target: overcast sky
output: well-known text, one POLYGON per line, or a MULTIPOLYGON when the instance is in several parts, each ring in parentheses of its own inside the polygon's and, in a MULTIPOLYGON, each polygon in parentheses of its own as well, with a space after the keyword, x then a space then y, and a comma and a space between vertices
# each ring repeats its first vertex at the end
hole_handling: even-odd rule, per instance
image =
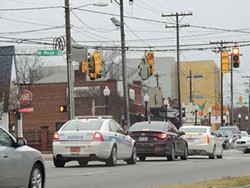
MULTIPOLYGON (((165 25, 172 26, 175 24, 175 17, 162 17, 162 14, 181 13, 192 13, 192 16, 179 17, 181 24, 189 24, 189 27, 184 27, 180 29, 180 44, 182 49, 186 49, 181 52, 180 61, 207 60, 213 60, 219 65, 220 59, 220 55, 213 52, 212 48, 220 45, 211 45, 210 42, 218 42, 222 41, 231 42, 235 42, 239 47, 242 54, 240 68, 236 70, 234 75, 235 95, 236 99, 241 94, 246 100, 247 96, 244 92, 245 87, 242 82, 249 81, 241 77, 250 75, 250 47, 250 13, 249 9, 250 5, 250 0, 140 0, 134 0, 132 4, 129 4, 129 0, 124 0, 125 32, 126 45, 131 51, 127 53, 127 58, 136 57, 141 58, 143 54, 143 50, 150 48, 157 51, 156 56, 176 57, 176 30, 173 28, 166 28, 165 25)), ((51 49, 51 45, 43 45, 34 43, 34 41, 52 43, 53 39, 65 35, 64 22, 64 0, 0 0, 0 45, 14 45, 19 49, 24 47, 31 51, 35 49, 51 49), (24 40, 32 41, 32 43, 25 44, 24 40), (32 8, 32 10, 18 10, 18 9, 32 8), (48 7, 43 9, 40 7, 48 7)), ((94 47, 120 45, 120 30, 114 26, 110 20, 111 16, 119 20, 120 11, 119 6, 116 1, 104 0, 100 1, 96 0, 70 0, 71 8, 71 26, 72 24, 71 36, 78 44, 92 46, 94 47), (108 7, 99 7, 93 6, 93 3, 108 3, 108 7), (81 6, 81 10, 76 9, 81 6)), ((224 85, 229 86, 230 83, 228 78, 229 74, 226 74, 224 85)), ((224 94, 230 93, 226 86, 224 94)), ((230 47, 234 44, 225 44, 230 47)))

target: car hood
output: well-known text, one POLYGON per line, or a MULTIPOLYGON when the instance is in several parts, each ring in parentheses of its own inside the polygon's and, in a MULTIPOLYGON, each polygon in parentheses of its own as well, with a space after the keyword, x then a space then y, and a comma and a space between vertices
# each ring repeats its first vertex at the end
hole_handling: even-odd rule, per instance
POLYGON ((250 139, 250 137, 248 135, 247 137, 243 137, 239 139, 236 140, 236 142, 239 141, 249 141, 250 139))
POLYGON ((25 145, 25 146, 18 147, 16 150, 17 152, 21 152, 26 154, 28 158, 29 157, 30 159, 34 159, 34 161, 39 160, 42 162, 44 161, 43 157, 40 151, 37 150, 29 146, 25 145))

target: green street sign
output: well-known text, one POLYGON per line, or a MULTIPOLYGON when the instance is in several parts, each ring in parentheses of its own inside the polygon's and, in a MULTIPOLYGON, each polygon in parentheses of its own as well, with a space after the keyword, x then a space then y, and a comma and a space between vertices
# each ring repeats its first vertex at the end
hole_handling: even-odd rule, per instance
MULTIPOLYGON (((243 102, 242 105, 248 105, 250 103, 246 102, 243 102)), ((235 102, 236 105, 240 105, 240 103, 239 102, 235 102)))
POLYGON ((37 54, 40 56, 61 56, 63 54, 62 51, 63 50, 38 50, 37 54))

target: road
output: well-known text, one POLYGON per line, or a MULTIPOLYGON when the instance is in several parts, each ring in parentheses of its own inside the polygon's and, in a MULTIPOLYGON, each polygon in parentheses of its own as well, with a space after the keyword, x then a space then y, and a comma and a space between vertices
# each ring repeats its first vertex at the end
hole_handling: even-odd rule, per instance
POLYGON ((145 162, 138 161, 136 165, 127 165, 124 161, 119 161, 117 166, 113 167, 106 167, 105 163, 97 162, 90 162, 88 167, 80 167, 77 162, 68 162, 64 168, 55 168, 52 161, 46 161, 46 167, 47 175, 46 182, 47 188, 83 188, 81 187, 94 188, 148 188, 159 185, 165 185, 195 182, 227 176, 235 176, 250 175, 250 170, 249 166, 250 162, 250 154, 245 154, 232 148, 231 150, 225 150, 224 153, 223 159, 208 159, 208 157, 201 157, 199 156, 189 157, 188 160, 183 161, 179 159, 175 161, 168 161, 164 158, 147 158, 145 162))

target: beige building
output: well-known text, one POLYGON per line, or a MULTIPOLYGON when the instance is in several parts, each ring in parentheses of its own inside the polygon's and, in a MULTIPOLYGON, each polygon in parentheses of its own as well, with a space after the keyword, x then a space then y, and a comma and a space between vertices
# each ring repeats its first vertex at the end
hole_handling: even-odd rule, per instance
POLYGON ((204 107, 205 116, 208 112, 208 108, 213 107, 217 104, 220 104, 220 86, 221 88, 220 81, 220 68, 216 65, 214 61, 210 60, 206 60, 202 61, 198 61, 180 62, 180 69, 181 91, 181 99, 184 104, 194 103, 193 104, 201 105, 205 103, 205 109, 204 107))

